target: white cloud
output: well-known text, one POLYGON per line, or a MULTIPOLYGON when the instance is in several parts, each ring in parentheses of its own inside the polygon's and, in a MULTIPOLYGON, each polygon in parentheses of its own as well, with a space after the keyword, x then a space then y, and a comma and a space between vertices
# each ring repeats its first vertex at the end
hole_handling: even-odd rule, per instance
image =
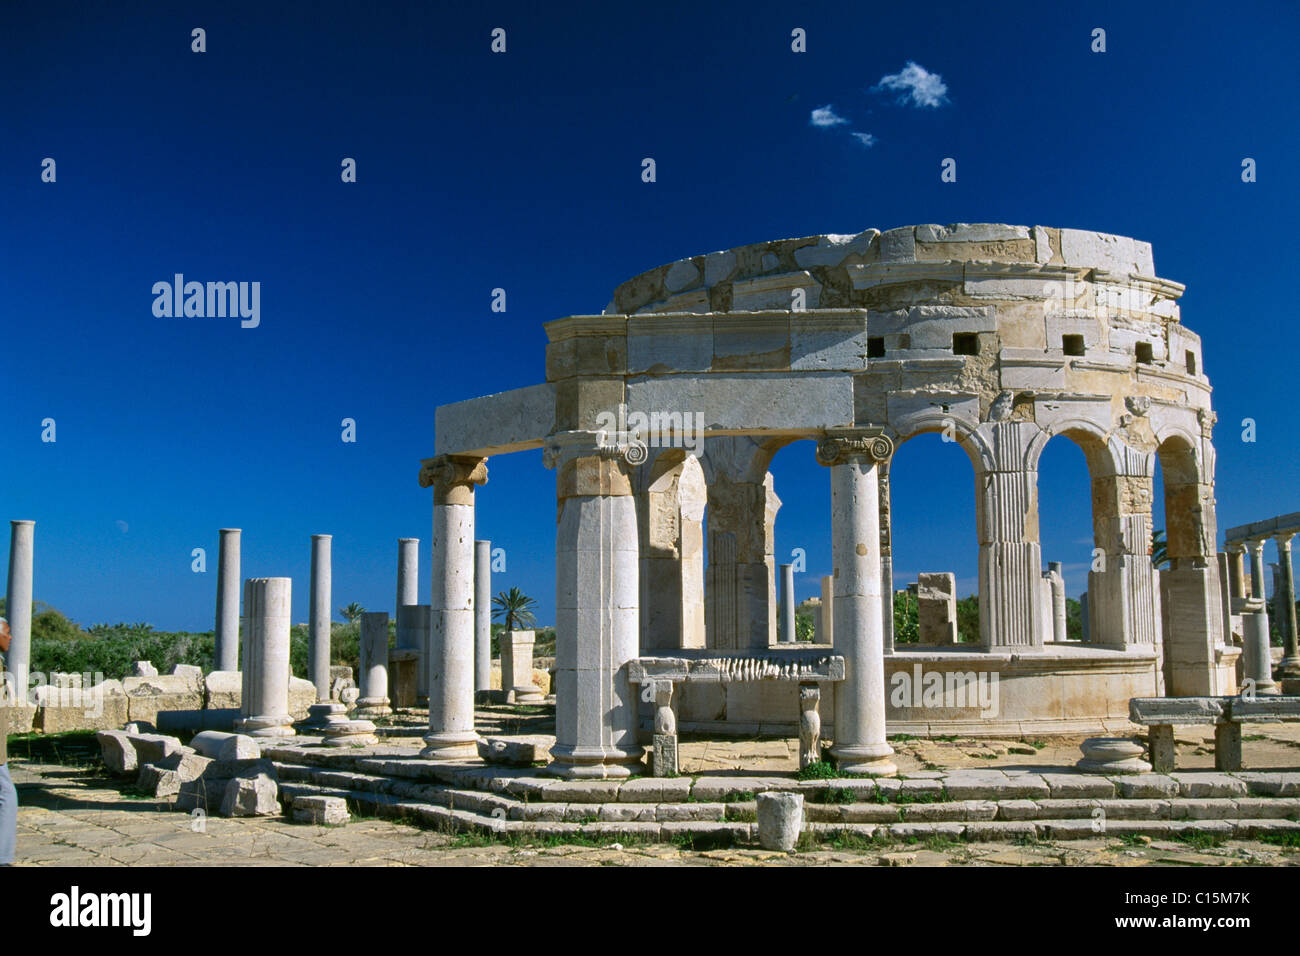
POLYGON ((852 132, 851 135, 859 141, 864 148, 870 148, 875 144, 876 138, 872 133, 852 132))
POLYGON ((826 106, 812 110, 810 118, 811 125, 819 127, 831 127, 847 123, 847 120, 836 114, 831 103, 826 106))
POLYGON ((923 108, 928 107, 935 108, 947 101, 947 87, 940 76, 909 60, 899 73, 883 76, 873 90, 902 90, 901 102, 923 108))
POLYGON ((129 526, 127 522, 118 518, 115 523, 120 532, 124 534, 128 532, 129 526))

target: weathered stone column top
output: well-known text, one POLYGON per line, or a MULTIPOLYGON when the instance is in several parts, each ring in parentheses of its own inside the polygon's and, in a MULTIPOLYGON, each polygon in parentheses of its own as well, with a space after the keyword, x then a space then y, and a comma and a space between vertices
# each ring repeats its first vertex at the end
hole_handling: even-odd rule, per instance
POLYGON ((552 433, 543 451, 544 466, 557 471, 557 499, 581 496, 629 496, 633 494, 631 469, 640 464, 638 446, 627 442, 609 441, 600 432, 580 430, 552 433))
POLYGON ((486 484, 488 480, 487 458, 456 455, 443 455, 422 460, 419 475, 420 487, 434 487, 434 505, 473 505, 473 486, 486 484))

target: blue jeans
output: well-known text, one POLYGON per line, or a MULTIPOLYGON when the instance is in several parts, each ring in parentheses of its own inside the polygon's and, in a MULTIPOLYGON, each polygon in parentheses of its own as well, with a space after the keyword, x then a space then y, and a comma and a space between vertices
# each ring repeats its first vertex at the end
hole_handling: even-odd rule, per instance
POLYGON ((17 816, 17 795, 7 765, 0 765, 0 866, 11 865, 15 859, 17 816))

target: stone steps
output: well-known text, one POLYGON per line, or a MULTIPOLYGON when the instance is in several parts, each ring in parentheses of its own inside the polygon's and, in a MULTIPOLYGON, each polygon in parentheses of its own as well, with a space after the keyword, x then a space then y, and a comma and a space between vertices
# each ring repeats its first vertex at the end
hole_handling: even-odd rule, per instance
MULTIPOLYGON (((982 841, 1051 840, 1130 836, 1171 837, 1190 831, 1245 838, 1273 832, 1300 832, 1300 796, 1167 797, 1156 795, 1135 797, 965 799, 924 802, 805 802, 805 829, 826 836, 842 833, 902 840, 936 837, 982 841)), ((340 796, 362 811, 455 830, 542 836, 572 834, 670 839, 683 834, 749 841, 755 838, 755 801, 630 800, 631 793, 618 792, 617 799, 597 802, 539 799, 540 792, 494 792, 405 778, 275 761, 282 800, 304 795, 340 796)), ((866 792, 871 781, 857 781, 840 792, 866 792)), ((784 789, 793 789, 793 781, 781 780, 784 789)))

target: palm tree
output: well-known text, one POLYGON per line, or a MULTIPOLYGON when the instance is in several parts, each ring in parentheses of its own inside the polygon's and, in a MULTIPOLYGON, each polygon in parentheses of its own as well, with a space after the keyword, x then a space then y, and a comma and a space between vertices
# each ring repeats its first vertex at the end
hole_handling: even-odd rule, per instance
POLYGON ((1151 559, 1153 567, 1159 570, 1168 570, 1169 560, 1167 552, 1167 543, 1165 537, 1165 531, 1157 528, 1152 535, 1152 544, 1151 559))
POLYGON ((344 607, 338 609, 338 613, 346 619, 351 624, 356 624, 362 614, 365 613, 365 608, 358 603, 353 602, 344 607))
POLYGON ((537 605, 536 601, 522 593, 517 587, 513 587, 508 591, 503 591, 492 599, 493 606, 492 617, 501 621, 506 631, 525 629, 535 625, 535 617, 533 610, 537 605))

